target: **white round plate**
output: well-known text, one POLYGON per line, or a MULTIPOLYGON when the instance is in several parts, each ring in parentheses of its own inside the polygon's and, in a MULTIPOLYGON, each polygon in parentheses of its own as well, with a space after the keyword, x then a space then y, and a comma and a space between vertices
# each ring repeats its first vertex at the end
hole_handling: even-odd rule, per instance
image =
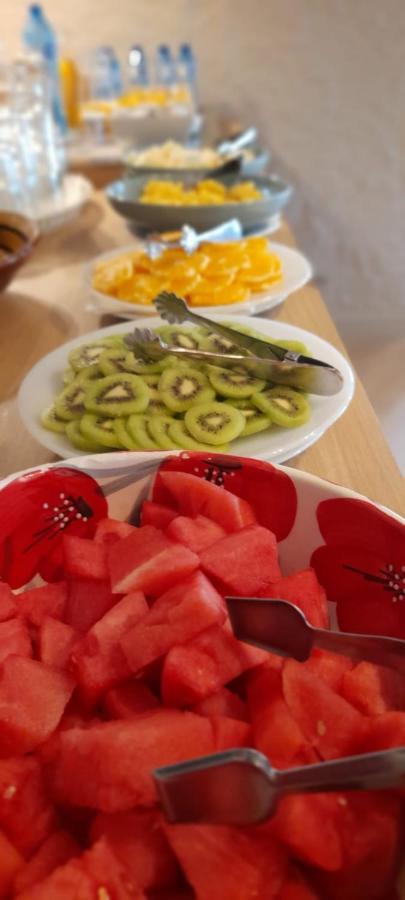
MULTIPOLYGON (((283 273, 281 281, 265 291, 252 296, 249 300, 239 303, 217 306, 198 307, 198 313, 210 317, 214 310, 215 315, 235 316, 240 314, 251 315, 259 314, 280 304, 286 297, 306 284, 312 278, 312 266, 306 257, 298 251, 285 245, 270 241, 270 247, 281 258, 283 273)), ((92 288, 92 276, 95 266, 100 263, 129 252, 133 252, 136 246, 130 245, 110 251, 97 257, 86 267, 85 274, 86 286, 94 302, 94 306, 97 311, 114 315, 119 318, 132 318, 136 316, 157 316, 154 307, 119 300, 97 291, 92 288)))
MULTIPOLYGON (((256 330, 277 339, 300 340, 307 345, 310 355, 337 367, 343 375, 343 385, 339 393, 330 397, 311 395, 312 416, 307 423, 297 428, 285 429, 274 427, 270 431, 239 439, 230 445, 230 452, 280 463, 292 458, 315 442, 343 413, 352 399, 354 388, 354 374, 348 362, 331 344, 311 333, 291 325, 271 320, 255 319, 254 323, 246 316, 237 316, 234 324, 253 325, 256 330)), ((71 350, 79 346, 113 334, 124 334, 132 331, 128 323, 120 323, 79 337, 61 346, 43 358, 32 368, 23 381, 18 394, 18 406, 20 415, 27 429, 40 444, 64 458, 80 454, 68 441, 65 436, 44 429, 40 423, 40 413, 52 403, 55 396, 62 388, 62 373, 68 363, 68 355, 71 350)), ((141 327, 150 324, 147 318, 136 323, 141 327)), ((164 322, 159 317, 154 324, 160 325, 164 322)), ((211 315, 212 320, 223 317, 211 315)))
POLYGON ((91 196, 93 189, 91 182, 83 176, 76 174, 67 174, 64 177, 61 189, 51 197, 47 198, 41 203, 36 217, 41 233, 47 233, 67 223, 76 217, 80 212, 82 208, 91 196))

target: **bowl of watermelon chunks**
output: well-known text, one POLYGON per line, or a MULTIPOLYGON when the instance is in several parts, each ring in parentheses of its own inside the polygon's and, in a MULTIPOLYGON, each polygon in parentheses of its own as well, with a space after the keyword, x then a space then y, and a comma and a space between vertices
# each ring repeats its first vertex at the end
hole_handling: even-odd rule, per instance
POLYGON ((405 523, 394 514, 349 491, 304 473, 255 460, 207 454, 127 454, 75 460, 22 473, 0 484, 0 897, 28 900, 318 900, 399 900, 404 852, 404 791, 296 795, 283 798, 271 820, 250 828, 168 824, 158 807, 152 773, 157 767, 236 747, 253 747, 266 754, 276 767, 283 768, 405 745, 405 680, 396 671, 317 650, 302 664, 236 641, 222 600, 227 594, 276 597, 295 602, 314 626, 405 637, 405 523))

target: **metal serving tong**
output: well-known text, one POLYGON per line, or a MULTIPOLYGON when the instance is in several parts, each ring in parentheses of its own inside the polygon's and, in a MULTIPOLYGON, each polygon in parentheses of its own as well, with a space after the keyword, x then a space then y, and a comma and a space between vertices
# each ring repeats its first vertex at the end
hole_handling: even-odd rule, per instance
POLYGON ((339 392, 343 383, 342 375, 337 369, 325 363, 249 336, 193 313, 181 298, 171 293, 163 292, 155 299, 155 304, 162 318, 170 322, 192 321, 227 339, 230 343, 230 352, 213 353, 170 346, 155 333, 148 329, 136 329, 133 335, 128 335, 125 340, 128 345, 146 358, 152 359, 168 353, 226 368, 238 366, 267 381, 290 386, 319 395, 332 395, 339 392))
POLYGON ((270 599, 239 597, 225 597, 234 634, 240 640, 280 655, 293 657, 299 661, 306 661, 314 647, 347 656, 355 660, 367 660, 376 664, 393 668, 405 675, 405 640, 382 636, 331 631, 312 626, 298 607, 289 602, 277 599, 270 599))
POLYGON ((232 138, 222 140, 216 145, 216 149, 219 154, 225 156, 230 156, 236 153, 255 142, 257 138, 257 129, 252 126, 245 129, 234 137, 232 138))
POLYGON ((153 774, 163 811, 169 822, 226 824, 246 826, 262 822, 273 815, 281 797, 287 794, 361 790, 391 789, 405 787, 405 746, 391 750, 354 756, 286 770, 278 770, 272 767, 264 755, 252 749, 236 749, 210 755, 178 764, 156 769, 153 774))
POLYGON ((158 234, 150 236, 145 245, 146 252, 150 259, 157 259, 168 249, 180 247, 188 254, 192 253, 204 242, 218 243, 231 241, 240 239, 242 236, 242 227, 238 219, 234 218, 214 228, 198 233, 195 229, 188 225, 184 225, 180 231, 175 233, 175 238, 168 240, 158 234))

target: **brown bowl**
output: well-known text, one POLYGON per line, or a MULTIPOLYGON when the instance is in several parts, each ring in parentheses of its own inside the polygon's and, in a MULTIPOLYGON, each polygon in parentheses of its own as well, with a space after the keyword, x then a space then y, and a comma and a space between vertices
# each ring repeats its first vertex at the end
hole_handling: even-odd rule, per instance
POLYGON ((0 292, 5 290, 17 271, 31 254, 33 247, 39 236, 39 229, 35 222, 24 216, 13 212, 0 210, 0 292))

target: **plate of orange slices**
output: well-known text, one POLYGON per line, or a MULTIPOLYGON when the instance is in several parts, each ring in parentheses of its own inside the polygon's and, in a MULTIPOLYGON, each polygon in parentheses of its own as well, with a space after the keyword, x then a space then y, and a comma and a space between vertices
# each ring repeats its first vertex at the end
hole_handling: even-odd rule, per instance
POLYGON ((290 294, 305 285, 313 275, 311 265, 304 255, 291 247, 270 241, 265 237, 252 237, 227 243, 204 243, 191 255, 178 247, 166 249, 158 259, 150 259, 142 242, 113 250, 96 258, 86 269, 86 285, 98 310, 124 318, 140 315, 155 315, 154 299, 162 290, 174 292, 184 298, 189 306, 202 314, 212 312, 231 314, 243 313, 249 315, 257 314, 276 306, 290 294))

